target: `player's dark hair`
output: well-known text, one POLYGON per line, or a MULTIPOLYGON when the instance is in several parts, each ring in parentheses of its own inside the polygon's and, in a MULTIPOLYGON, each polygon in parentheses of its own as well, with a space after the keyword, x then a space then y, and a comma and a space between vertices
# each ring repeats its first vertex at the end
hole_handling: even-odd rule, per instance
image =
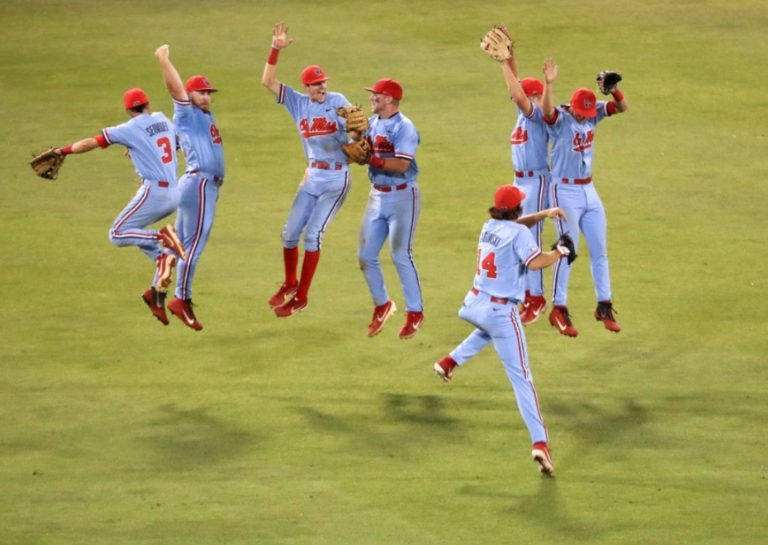
POLYGON ((144 103, 144 104, 131 108, 128 110, 138 114, 142 113, 146 108, 148 108, 149 103, 144 103))
POLYGON ((522 212, 522 207, 518 206, 517 208, 511 209, 499 209, 495 207, 491 207, 488 211, 493 219, 502 220, 513 221, 517 219, 521 216, 522 212))

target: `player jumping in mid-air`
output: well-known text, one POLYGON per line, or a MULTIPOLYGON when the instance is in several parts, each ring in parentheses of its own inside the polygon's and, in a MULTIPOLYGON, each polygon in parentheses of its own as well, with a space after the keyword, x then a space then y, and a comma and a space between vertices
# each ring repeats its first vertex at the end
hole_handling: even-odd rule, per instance
POLYGON ((168 216, 177 209, 178 197, 176 178, 177 168, 175 126, 162 112, 151 113, 149 101, 145 92, 139 88, 133 88, 126 91, 123 98, 125 110, 130 118, 127 122, 116 126, 105 128, 96 136, 84 139, 60 149, 63 155, 86 153, 99 147, 104 148, 116 143, 125 146, 142 182, 135 196, 117 217, 110 228, 109 235, 110 241, 117 246, 136 246, 157 264, 150 293, 166 291, 171 282, 172 272, 178 258, 185 259, 186 253, 173 225, 169 224, 159 230, 146 229, 147 226, 168 216), (162 250, 161 241, 168 250, 162 250))
MULTIPOLYGON (((522 212, 521 203, 525 196, 516 186, 506 185, 498 188, 494 195, 494 206, 488 210, 491 217, 483 226, 479 239, 477 252, 478 260, 472 288, 465 297, 459 316, 477 328, 452 353, 466 351, 465 345, 472 344, 471 352, 475 352, 479 342, 483 347, 492 342, 512 384, 520 413, 529 431, 533 445, 532 455, 544 475, 552 476, 554 469, 548 446, 548 435, 539 408, 538 399, 529 367, 526 341, 517 306, 524 298, 524 274, 527 269, 541 269, 551 265, 570 251, 558 241, 556 250, 541 252, 529 229, 516 221, 522 212)), ((452 379, 453 372, 459 363, 449 355, 433 365, 435 373, 447 382, 452 379)))
POLYGON ((287 317, 307 308, 309 290, 320 256, 321 241, 326 229, 340 209, 350 189, 348 158, 341 147, 347 142, 344 118, 337 113, 337 108, 351 104, 344 96, 327 90, 327 77, 321 67, 316 65, 307 66, 301 73, 301 79, 307 94, 303 94, 280 82, 275 76, 279 52, 294 41, 287 38, 288 26, 281 22, 273 28, 271 52, 266 62, 262 78, 262 84, 275 95, 277 102, 285 107, 294 120, 301 136, 307 164, 304 176, 300 184, 282 233, 283 255, 285 278, 279 290, 270 298, 269 303, 278 317, 287 317), (300 279, 297 274, 299 254, 298 246, 302 231, 305 251, 300 279))
MULTIPOLYGON (((552 182, 550 188, 550 203, 563 209, 569 220, 556 222, 557 234, 568 233, 577 246, 579 238, 579 231, 583 231, 590 255, 591 271, 598 303, 594 315, 609 331, 619 332, 621 328, 614 318, 607 252, 606 233, 607 229, 605 209, 592 181, 595 125, 607 117, 627 111, 628 105, 618 86, 613 91, 613 101, 597 101, 594 92, 585 88, 575 90, 569 104, 555 107, 552 96, 552 84, 557 76, 558 68, 551 59, 547 59, 543 67, 545 86, 542 105, 545 121, 552 142, 551 159, 552 182)), ((561 334, 572 337, 578 336, 578 332, 571 322, 567 306, 567 291, 571 267, 564 259, 553 267, 553 307, 548 320, 561 334)))
MULTIPOLYGON (((169 59, 169 45, 163 45, 154 52, 159 60, 165 84, 174 102, 174 119, 186 161, 186 172, 178 181, 180 198, 176 226, 181 240, 187 250, 187 258, 179 263, 174 299, 168 305, 169 310, 187 326, 195 330, 201 330, 203 326, 197 319, 192 308, 192 283, 197 264, 208 241, 213 224, 220 188, 223 183, 225 171, 222 139, 213 114, 210 109, 211 94, 217 91, 203 75, 192 76, 184 85, 178 72, 169 59)), ((144 294, 145 301, 161 322, 168 323, 164 308, 165 293, 148 292, 144 294)))
POLYGON ((381 79, 374 86, 365 88, 371 92, 370 101, 373 113, 366 136, 370 140, 373 154, 369 161, 368 175, 372 185, 362 223, 358 251, 358 259, 375 306, 371 323, 368 329, 368 336, 372 337, 379 333, 396 308, 388 295, 378 255, 385 241, 389 236, 391 255, 399 276, 406 303, 406 320, 398 335, 402 339, 414 337, 424 320, 421 288, 413 257, 413 242, 420 211, 420 193, 417 181, 418 169, 414 155, 421 139, 413 123, 398 110, 403 93, 401 85, 393 79, 381 79))

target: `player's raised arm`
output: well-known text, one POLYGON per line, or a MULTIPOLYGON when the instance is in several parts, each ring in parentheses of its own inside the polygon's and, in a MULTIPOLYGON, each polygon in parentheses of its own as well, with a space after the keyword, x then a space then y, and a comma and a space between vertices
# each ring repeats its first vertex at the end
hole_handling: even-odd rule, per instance
POLYGON ((552 84, 557 77, 558 71, 558 67, 551 58, 547 58, 543 66, 544 80, 544 93, 542 103, 542 108, 545 119, 552 119, 555 113, 554 100, 552 96, 552 84))
POLYGON ((517 76, 516 66, 514 66, 513 56, 506 61, 500 63, 501 68, 506 82, 510 98, 514 101, 526 117, 530 114, 533 108, 530 99, 526 96, 517 76))
POLYGON ((188 95, 178 72, 171 62, 169 57, 170 51, 169 45, 164 44, 155 51, 155 55, 158 59, 160 64, 165 84, 168 91, 172 98, 182 101, 188 100, 188 95))
POLYGON ((281 83, 276 77, 276 66, 278 61, 279 51, 289 46, 293 41, 293 39, 288 39, 287 34, 289 27, 282 22, 275 25, 272 31, 272 43, 270 53, 265 64, 262 80, 262 84, 270 90, 275 96, 279 95, 281 83))
POLYGON ((611 93, 614 99, 615 107, 615 113, 622 113, 627 111, 629 107, 626 99, 623 94, 618 88, 618 83, 614 89, 611 93))

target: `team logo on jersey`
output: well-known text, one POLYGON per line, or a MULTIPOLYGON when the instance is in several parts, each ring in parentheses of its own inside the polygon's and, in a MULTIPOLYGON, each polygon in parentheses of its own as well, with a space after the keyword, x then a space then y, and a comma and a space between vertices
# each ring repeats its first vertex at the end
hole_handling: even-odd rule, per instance
POLYGON ((522 126, 517 126, 510 136, 510 145, 521 145, 528 141, 528 132, 521 127, 522 126))
POLYGON ((338 131, 338 126, 336 121, 330 121, 324 117, 316 117, 318 118, 313 118, 311 124, 308 119, 304 118, 299 123, 299 128, 304 138, 308 138, 333 134, 338 131))
POLYGON ((222 139, 219 131, 215 124, 211 124, 210 127, 210 134, 214 143, 216 144, 220 144, 222 143, 222 139))
POLYGON ((590 130, 585 133, 587 134, 578 133, 580 132, 575 133, 572 143, 573 143, 573 151, 578 152, 582 152, 591 148, 593 144, 594 132, 590 130))
POLYGON ((376 135, 376 138, 373 144, 373 148, 376 153, 394 153, 394 146, 392 142, 388 140, 386 136, 382 135, 376 135))

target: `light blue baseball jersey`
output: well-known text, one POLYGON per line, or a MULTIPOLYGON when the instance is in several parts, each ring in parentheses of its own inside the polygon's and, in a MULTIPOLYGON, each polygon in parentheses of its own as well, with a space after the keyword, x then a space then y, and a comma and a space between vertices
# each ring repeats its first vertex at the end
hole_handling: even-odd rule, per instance
POLYGON ((516 170, 521 171, 543 172, 548 170, 548 146, 549 136, 543 120, 543 113, 540 107, 535 103, 531 102, 533 107, 530 116, 526 116, 518 107, 518 116, 516 124, 510 134, 511 160, 516 170))
POLYGON ((348 159, 341 146, 347 142, 347 135, 344 129, 346 121, 336 113, 337 108, 351 104, 341 93, 327 92, 326 98, 322 103, 311 101, 307 95, 298 92, 285 84, 281 84, 280 91, 276 98, 277 102, 285 107, 294 120, 302 138, 302 144, 308 163, 316 162, 330 164, 332 169, 335 164, 342 164, 346 170, 348 163, 348 159))
POLYGON ((546 122, 547 129, 552 140, 552 165, 551 169, 553 181, 563 178, 570 178, 583 179, 591 177, 594 152, 594 132, 596 124, 606 117, 611 115, 608 108, 609 103, 605 101, 596 101, 597 117, 586 119, 580 124, 562 105, 555 109, 554 119, 546 122))
POLYGON ((416 181, 419 170, 415 158, 416 150, 420 142, 420 136, 413 122, 400 112, 384 120, 377 115, 370 118, 370 125, 367 135, 371 138, 374 156, 384 158, 404 158, 410 161, 409 168, 403 173, 398 173, 377 168, 371 166, 368 170, 369 178, 373 184, 381 186, 395 186, 416 181))
POLYGON ((137 173, 142 179, 166 181, 175 185, 177 173, 176 140, 175 126, 162 112, 156 112, 147 114, 141 114, 120 125, 103 129, 101 133, 107 145, 118 143, 127 147, 129 151, 137 173))
POLYGON ((483 225, 478 244, 478 265, 473 284, 474 288, 495 297, 506 298, 518 303, 522 301, 525 295, 524 276, 528 266, 541 252, 528 228, 513 221, 490 219, 483 225))
POLYGON ((221 178, 225 177, 225 166, 222 139, 216 125, 213 113, 204 111, 194 106, 191 100, 180 101, 174 98, 174 122, 180 137, 181 145, 186 161, 186 172, 201 171, 221 178))

